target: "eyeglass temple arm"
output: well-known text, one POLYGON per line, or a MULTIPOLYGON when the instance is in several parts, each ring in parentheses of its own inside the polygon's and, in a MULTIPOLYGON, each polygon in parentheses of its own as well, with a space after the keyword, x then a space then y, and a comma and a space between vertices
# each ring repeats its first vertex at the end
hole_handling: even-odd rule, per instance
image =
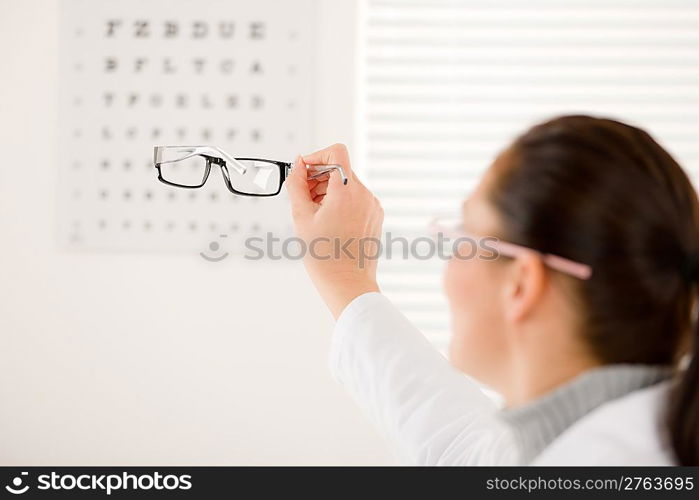
MULTIPOLYGON (((318 178, 334 170, 337 170, 342 180, 343 185, 346 185, 348 183, 348 179, 346 175, 342 166, 335 164, 329 164, 327 165, 309 165, 308 171, 311 175, 307 176, 309 180, 318 178)), ((286 163, 286 175, 288 176, 293 166, 293 163, 286 163)))
POLYGON ((235 158, 220 148, 216 147, 207 147, 204 149, 212 150, 218 154, 214 155, 220 157, 226 161, 226 165, 231 167, 235 170, 241 175, 246 173, 247 167, 235 158))
POLYGON ((247 170, 246 166, 229 154, 220 148, 208 146, 185 146, 181 147, 161 146, 154 147, 154 163, 159 164, 168 163, 172 163, 190 158, 194 156, 208 156, 220 158, 226 161, 226 165, 232 167, 239 174, 245 174, 247 170), (166 148, 174 150, 178 152, 185 153, 185 155, 174 160, 161 161, 161 157, 162 153, 166 148))

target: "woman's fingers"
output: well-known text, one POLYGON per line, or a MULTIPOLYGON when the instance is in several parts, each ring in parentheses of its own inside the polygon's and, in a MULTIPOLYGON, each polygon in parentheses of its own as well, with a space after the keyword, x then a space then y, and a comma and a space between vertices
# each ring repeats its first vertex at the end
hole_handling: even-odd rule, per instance
MULTIPOLYGON (((316 179, 307 179, 308 196, 311 202, 316 205, 314 211, 318 209, 318 203, 328 197, 326 204, 335 208, 342 207, 346 208, 352 198, 361 199, 363 194, 369 191, 358 179, 351 168, 349 154, 346 147, 342 144, 336 144, 297 159, 297 164, 303 165, 306 177, 312 175, 314 164, 319 168, 323 165, 341 165, 350 181, 349 185, 344 184, 338 171, 334 170, 316 179)), ((302 177, 298 171, 296 179, 302 177)), ((295 166, 294 170, 301 170, 295 166)))
POLYGON ((312 189, 311 187, 311 195, 313 196, 324 195, 327 193, 328 183, 327 181, 321 183, 317 183, 312 189))
POLYGON ((307 178, 306 166, 300 155, 296 160, 294 165, 285 183, 291 204, 292 214, 294 218, 303 217, 315 211, 315 206, 307 178))
POLYGON ((326 194, 335 206, 340 206, 347 202, 348 198, 351 197, 350 191, 357 190, 362 185, 354 184, 351 180, 349 185, 344 184, 338 171, 334 170, 330 173, 330 177, 327 184, 326 194))
POLYGON ((349 177, 351 168, 349 159, 349 155, 346 145, 338 143, 308 155, 303 156, 303 161, 308 165, 321 165, 340 164, 345 170, 345 172, 349 177))
MULTIPOLYGON (((320 166, 323 165, 341 165, 344 170, 347 177, 355 181, 356 177, 352 171, 348 151, 345 145, 338 143, 310 154, 303 156, 303 162, 310 166, 311 172, 314 165, 320 166)), ((321 178, 323 182, 319 183, 315 188, 310 191, 315 203, 315 197, 321 195, 328 195, 333 204, 342 204, 349 194, 347 192, 350 187, 343 184, 340 176, 337 170, 331 170, 328 175, 321 178)))
MULTIPOLYGON (((308 162, 304 161, 303 157, 298 156, 286 182, 289 196, 291 203, 292 213, 295 219, 315 212, 318 206, 323 200, 327 193, 329 182, 333 175, 327 174, 315 179, 308 179, 308 175, 312 175, 307 166, 308 162)), ((338 154, 342 154, 342 148, 335 148, 335 145, 308 156, 317 161, 321 161, 325 158, 329 161, 334 158, 337 163, 338 154)))

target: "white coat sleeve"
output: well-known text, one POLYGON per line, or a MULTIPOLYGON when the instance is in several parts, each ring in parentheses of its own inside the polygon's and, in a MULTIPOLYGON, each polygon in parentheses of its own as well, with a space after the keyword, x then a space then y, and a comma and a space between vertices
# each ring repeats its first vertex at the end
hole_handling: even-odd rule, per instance
POLYGON ((367 293, 356 298, 347 306, 338 319, 334 330, 330 355, 330 368, 334 376, 353 396, 361 407, 389 439, 397 445, 402 455, 412 463, 426 465, 492 465, 517 463, 513 437, 502 421, 496 417, 497 408, 478 386, 452 367, 444 357, 434 349, 419 331, 381 293, 367 293))

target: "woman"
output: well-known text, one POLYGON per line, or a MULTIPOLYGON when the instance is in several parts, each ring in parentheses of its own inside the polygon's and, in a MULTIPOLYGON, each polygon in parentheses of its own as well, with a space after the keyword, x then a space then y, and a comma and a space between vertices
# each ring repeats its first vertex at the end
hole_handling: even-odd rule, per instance
MULTIPOLYGON (((462 231, 520 245, 512 252, 501 251, 498 258, 450 259, 444 282, 452 314, 453 335, 450 347, 451 367, 378 290, 375 261, 363 266, 346 253, 327 260, 320 247, 304 261, 308 272, 337 321, 332 342, 331 365, 336 377, 413 461, 422 464, 655 465, 699 465, 699 338, 693 333, 693 308, 699 271, 699 221, 697 197, 681 167, 646 132, 620 122, 584 116, 565 116, 534 126, 500 154, 462 208, 462 231), (501 410, 461 371, 502 393, 506 407, 501 410)), ((306 168, 294 168, 287 185, 297 234, 305 241, 352 240, 355 257, 359 238, 380 236, 383 214, 379 203, 352 172, 346 147, 337 145, 297 160, 297 165, 342 164, 351 178, 345 187, 334 174, 322 182, 306 180, 306 168)))

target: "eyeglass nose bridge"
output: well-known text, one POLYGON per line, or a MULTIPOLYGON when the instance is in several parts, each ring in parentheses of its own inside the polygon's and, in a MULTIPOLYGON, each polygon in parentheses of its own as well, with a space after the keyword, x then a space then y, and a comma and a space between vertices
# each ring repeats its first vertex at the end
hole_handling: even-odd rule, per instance
POLYGON ((230 175, 225 161, 219 158, 207 158, 207 168, 209 168, 212 163, 219 166, 227 188, 231 192, 236 193, 231 182, 230 175))

